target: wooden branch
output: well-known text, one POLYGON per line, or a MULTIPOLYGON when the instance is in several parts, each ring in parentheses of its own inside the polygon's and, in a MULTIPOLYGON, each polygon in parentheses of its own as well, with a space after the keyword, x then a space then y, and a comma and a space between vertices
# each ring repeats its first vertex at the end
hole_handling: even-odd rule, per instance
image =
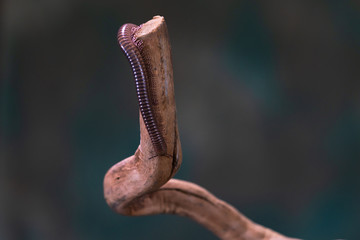
POLYGON ((230 205, 220 200, 198 185, 184 181, 171 179, 178 169, 182 160, 182 154, 177 125, 170 43, 164 17, 156 16, 151 20, 141 26, 135 33, 135 39, 142 42, 141 49, 141 54, 145 60, 146 70, 149 77, 148 84, 151 94, 150 99, 155 118, 167 146, 165 155, 158 155, 152 143, 142 117, 140 113, 140 144, 134 155, 114 165, 107 173, 104 180, 104 193, 107 203, 115 212, 125 215, 136 216, 167 213, 190 217, 207 228, 220 238, 226 240, 247 239, 291 239, 253 222, 240 213, 230 205))

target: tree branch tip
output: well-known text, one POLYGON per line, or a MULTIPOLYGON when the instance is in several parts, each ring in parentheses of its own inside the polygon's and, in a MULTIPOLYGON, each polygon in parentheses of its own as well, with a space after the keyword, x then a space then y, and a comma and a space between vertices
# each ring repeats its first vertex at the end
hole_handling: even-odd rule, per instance
POLYGON ((135 36, 137 39, 141 39, 152 33, 156 31, 160 28, 161 25, 165 23, 165 20, 163 16, 156 15, 152 19, 141 25, 139 29, 136 31, 135 36))

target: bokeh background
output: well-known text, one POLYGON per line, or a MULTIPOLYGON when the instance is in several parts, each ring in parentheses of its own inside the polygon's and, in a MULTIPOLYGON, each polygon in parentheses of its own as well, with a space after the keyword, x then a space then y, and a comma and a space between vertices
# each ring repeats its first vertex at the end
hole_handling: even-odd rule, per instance
POLYGON ((216 239, 211 233, 191 220, 176 216, 125 217, 113 213, 103 199, 102 183, 104 174, 115 163, 133 154, 139 142, 138 110, 134 84, 129 66, 118 45, 116 35, 119 27, 126 22, 140 24, 159 14, 165 16, 172 46, 178 119, 184 157, 182 166, 176 177, 194 182, 206 188, 220 198, 230 203, 251 219, 286 235, 309 239, 360 239, 360 22, 360 2, 355 0, 304 1, 296 0, 256 1, 252 0, 192 1, 153 1, 9 0, 0 2, 1 15, 0 156, 0 239, 20 240, 67 239, 93 240, 102 239, 216 239))

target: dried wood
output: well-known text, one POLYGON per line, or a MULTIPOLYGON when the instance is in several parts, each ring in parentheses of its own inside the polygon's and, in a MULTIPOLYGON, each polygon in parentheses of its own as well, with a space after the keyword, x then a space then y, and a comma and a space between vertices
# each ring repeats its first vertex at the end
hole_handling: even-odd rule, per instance
POLYGON ((190 217, 211 231, 221 239, 226 240, 242 239, 246 240, 255 239, 279 239, 288 240, 293 239, 284 236, 272 230, 257 224, 251 221, 229 204, 220 200, 203 188, 193 183, 175 179, 171 179, 179 168, 182 160, 182 154, 177 124, 170 42, 164 17, 157 16, 143 25, 135 32, 135 37, 143 42, 142 54, 146 60, 146 67, 150 76, 149 83, 154 114, 167 145, 167 153, 163 156, 157 156, 140 113, 140 144, 134 155, 123 160, 111 167, 104 178, 104 195, 109 206, 116 212, 123 215, 136 216, 159 214, 175 214, 190 217))

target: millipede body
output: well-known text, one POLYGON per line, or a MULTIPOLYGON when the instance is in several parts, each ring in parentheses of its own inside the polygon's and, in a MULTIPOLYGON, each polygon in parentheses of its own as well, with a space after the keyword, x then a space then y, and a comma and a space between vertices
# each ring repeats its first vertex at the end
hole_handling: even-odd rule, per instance
POLYGON ((137 96, 139 104, 140 111, 147 130, 149 134, 150 138, 155 150, 158 155, 165 155, 167 147, 158 125, 154 116, 154 112, 151 105, 150 98, 150 92, 148 88, 149 75, 146 68, 145 62, 140 50, 142 42, 134 38, 134 33, 139 27, 133 24, 125 24, 121 26, 118 32, 118 41, 131 66, 133 74, 135 80, 137 96))

